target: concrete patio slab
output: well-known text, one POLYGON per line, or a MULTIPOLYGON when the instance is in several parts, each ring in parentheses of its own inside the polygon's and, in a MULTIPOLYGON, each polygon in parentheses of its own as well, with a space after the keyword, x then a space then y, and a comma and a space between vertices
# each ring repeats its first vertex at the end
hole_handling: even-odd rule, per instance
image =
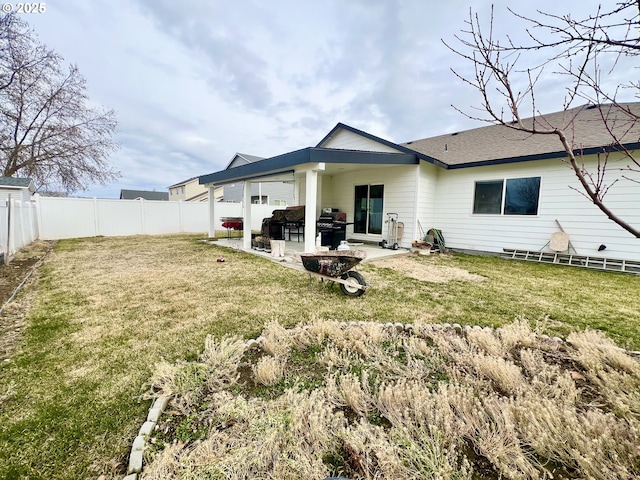
MULTIPOLYGON (((377 259, 384 258, 396 255, 408 254, 410 250, 401 248, 397 250, 387 249, 381 247, 377 245, 354 242, 350 242, 349 245, 352 250, 361 250, 366 252, 367 257, 363 262, 371 261, 377 259)), ((221 238, 214 243, 222 247, 243 251, 270 259, 277 262, 283 261, 281 257, 273 257, 270 253, 253 249, 246 250, 242 248, 242 238, 221 238)), ((304 242, 289 241, 285 241, 285 257, 295 257, 296 255, 304 252, 304 242)))

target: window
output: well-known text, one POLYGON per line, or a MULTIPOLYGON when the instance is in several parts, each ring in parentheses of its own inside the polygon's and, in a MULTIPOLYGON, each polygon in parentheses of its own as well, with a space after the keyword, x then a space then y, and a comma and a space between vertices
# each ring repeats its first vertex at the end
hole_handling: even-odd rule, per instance
POLYGON ((476 182, 475 186, 474 205, 473 214, 501 214, 502 200, 503 180, 499 181, 486 181, 476 182))
POLYGON ((509 179, 506 182, 506 188, 504 212, 505 215, 537 215, 538 210, 540 183, 540 177, 531 177, 527 178, 509 179))
POLYGON ((384 192, 384 185, 359 185, 355 186, 354 227, 354 233, 375 234, 382 234, 382 220, 384 192))
POLYGON ((527 177, 502 180, 482 181, 477 181, 475 185, 473 214, 537 215, 538 211, 541 177, 527 177))

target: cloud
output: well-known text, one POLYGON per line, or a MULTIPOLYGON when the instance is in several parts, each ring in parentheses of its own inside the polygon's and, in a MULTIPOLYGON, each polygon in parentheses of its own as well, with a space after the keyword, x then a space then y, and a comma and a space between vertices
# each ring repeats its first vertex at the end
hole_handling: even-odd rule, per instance
MULTIPOLYGON (((88 84, 91 101, 116 110, 120 126, 118 138, 123 147, 111 158, 115 168, 126 174, 120 183, 112 185, 112 196, 118 196, 120 188, 161 188, 194 176, 223 169, 236 151, 267 157, 317 144, 338 121, 390 140, 400 142, 483 126, 457 112, 451 105, 470 111, 482 101, 476 92, 453 75, 451 68, 471 76, 474 70, 442 44, 441 39, 454 43, 469 16, 469 2, 462 0, 436 3, 419 0, 390 0, 378 3, 367 0, 284 0, 268 3, 257 0, 237 2, 174 0, 93 0, 90 4, 79 0, 68 0, 63 4, 47 5, 47 14, 29 19, 44 42, 64 56, 67 62, 77 63, 88 84)), ((544 76, 537 105, 542 112, 558 111, 565 93, 561 79, 544 76)), ((506 9, 512 1, 494 0, 497 31, 517 36, 523 32, 506 9)), ((519 4, 513 8, 524 14, 538 10, 564 13, 569 8, 552 0, 541 0, 533 4, 519 4)), ((490 11, 491 0, 473 1, 473 6, 486 21, 490 11)), ((591 6, 579 3, 571 6, 572 16, 578 17, 591 6)), ((101 196, 108 190, 98 186, 91 190, 101 196)))

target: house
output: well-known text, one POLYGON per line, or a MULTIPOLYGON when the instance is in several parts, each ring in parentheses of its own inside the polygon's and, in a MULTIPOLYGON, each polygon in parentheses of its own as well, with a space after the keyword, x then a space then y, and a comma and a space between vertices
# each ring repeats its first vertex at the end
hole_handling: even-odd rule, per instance
POLYGON ((29 178, 17 178, 0 176, 0 202, 6 201, 11 194, 12 200, 28 201, 31 200, 31 196, 35 193, 35 186, 33 181, 29 178))
MULTIPOLYGON (((494 125, 403 143, 395 143, 343 124, 338 123, 317 145, 200 177, 200 183, 209 187, 243 182, 247 186, 267 179, 294 182, 295 195, 305 207, 305 217, 317 219, 322 208, 331 207, 347 213, 347 238, 359 241, 378 242, 385 238, 387 213, 396 213, 405 226, 401 246, 406 248, 433 226, 442 231, 448 247, 459 250, 500 253, 505 249, 540 250, 547 247, 551 235, 563 227, 577 254, 640 261, 640 240, 613 223, 583 195, 576 176, 564 161, 566 154, 556 135, 527 135, 504 126, 494 125)), ((602 116, 617 117, 614 127, 629 150, 639 149, 640 125, 634 125, 609 105, 586 106, 538 117, 535 121, 564 126, 591 171, 598 172, 598 163, 609 150, 608 180, 621 179, 610 188, 605 200, 611 208, 633 225, 640 225, 640 171, 621 170, 629 163, 621 152, 611 151, 611 134, 603 123, 602 116)), ((306 221, 305 251, 313 251, 315 238, 315 224, 306 221)), ((640 103, 622 105, 640 116, 640 103)), ((250 238, 245 231, 244 247, 250 248, 250 238)), ((210 203, 210 218, 215 218, 215 205, 210 203)))
MULTIPOLYGON (((251 203, 285 206, 294 204, 294 188, 292 183, 272 181, 251 182, 251 203)), ((222 201, 237 203, 243 201, 243 197, 244 183, 239 182, 224 185, 222 201)), ((225 169, 227 170, 261 161, 265 158, 246 154, 236 153, 228 164, 225 169)))
MULTIPOLYGON (((198 183, 198 177, 193 177, 168 187, 169 201, 176 201, 207 202, 209 193, 208 189, 198 183)), ((221 187, 215 190, 215 198, 217 202, 221 200, 223 192, 223 188, 221 187)))
POLYGON ((120 199, 139 199, 161 201, 169 201, 169 196, 168 192, 147 191, 141 190, 131 190, 121 189, 120 195, 120 199))

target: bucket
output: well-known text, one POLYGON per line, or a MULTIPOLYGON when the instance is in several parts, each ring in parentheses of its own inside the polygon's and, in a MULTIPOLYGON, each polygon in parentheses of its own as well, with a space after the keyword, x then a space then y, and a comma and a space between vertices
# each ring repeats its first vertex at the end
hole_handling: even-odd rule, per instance
POLYGON ((347 241, 345 240, 343 240, 339 243, 341 244, 337 246, 336 250, 341 251, 345 251, 350 250, 350 248, 347 241))

